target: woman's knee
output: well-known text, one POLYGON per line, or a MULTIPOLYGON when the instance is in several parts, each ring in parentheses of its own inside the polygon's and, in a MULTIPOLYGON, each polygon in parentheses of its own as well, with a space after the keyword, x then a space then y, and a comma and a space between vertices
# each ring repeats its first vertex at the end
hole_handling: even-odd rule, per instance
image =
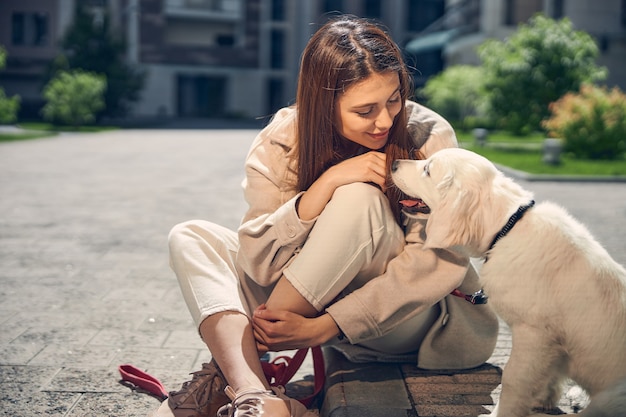
POLYGON ((357 182, 338 187, 335 191, 329 205, 332 210, 336 210, 352 218, 356 217, 376 215, 380 216, 387 212, 390 212, 389 204, 386 196, 380 189, 367 183, 357 182))
POLYGON ((168 235, 168 244, 171 251, 176 251, 176 249, 180 247, 183 242, 188 241, 193 234, 193 225, 196 223, 193 221, 186 221, 173 226, 168 235))
POLYGON ((226 233, 220 233, 221 226, 216 225, 210 222, 202 220, 190 220, 175 225, 170 231, 168 237, 168 242, 170 250, 175 252, 188 245, 192 242, 212 243, 212 242, 224 240, 219 236, 226 233))

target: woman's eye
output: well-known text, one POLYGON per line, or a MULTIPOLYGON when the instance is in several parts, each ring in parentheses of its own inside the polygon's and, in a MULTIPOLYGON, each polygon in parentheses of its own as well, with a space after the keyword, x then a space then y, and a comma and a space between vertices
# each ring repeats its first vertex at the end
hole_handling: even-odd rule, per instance
POLYGON ((357 112, 358 115, 362 117, 365 117, 371 114, 372 113, 372 109, 370 108, 369 110, 361 112, 357 112))

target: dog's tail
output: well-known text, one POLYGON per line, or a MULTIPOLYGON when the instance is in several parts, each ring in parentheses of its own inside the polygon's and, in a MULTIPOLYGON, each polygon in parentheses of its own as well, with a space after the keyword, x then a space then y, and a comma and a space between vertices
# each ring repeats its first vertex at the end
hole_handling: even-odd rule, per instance
POLYGON ((589 404, 578 416, 583 417, 626 417, 626 378, 623 379, 613 386, 595 395, 589 404))

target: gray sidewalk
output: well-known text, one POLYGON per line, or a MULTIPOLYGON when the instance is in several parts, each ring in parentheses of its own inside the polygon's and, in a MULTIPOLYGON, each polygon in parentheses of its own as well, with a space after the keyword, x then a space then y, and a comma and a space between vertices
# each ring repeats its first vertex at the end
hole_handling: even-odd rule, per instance
MULTIPOLYGON (((159 405, 159 400, 119 384, 118 364, 131 363, 159 377, 168 389, 176 389, 211 356, 198 338, 168 263, 166 240, 169 229, 178 222, 194 218, 205 218, 235 229, 246 207, 239 188, 243 173, 243 159, 257 130, 129 130, 92 134, 67 134, 52 138, 0 144, 0 416, 145 416, 159 405)), ((475 416, 487 410, 493 396, 498 395, 499 369, 507 358, 511 343, 503 327, 498 347, 489 365, 471 373, 446 374, 421 373, 408 366, 357 370, 371 380, 367 384, 343 386, 355 390, 337 397, 330 391, 321 413, 339 416, 350 405, 369 407, 362 397, 374 389, 368 400, 385 407, 385 401, 394 401, 401 415, 475 416), (473 406, 459 405, 453 391, 461 386, 476 387, 477 380, 485 391, 473 395, 473 406), (448 397, 442 397, 436 390, 444 390, 448 397)), ((626 183, 560 182, 521 182, 523 186, 535 192, 537 200, 551 199, 565 206, 604 244, 619 263, 626 264, 626 183)), ((298 376, 303 377, 312 370, 309 362, 298 376)), ((332 384, 338 375, 328 375, 332 384)))

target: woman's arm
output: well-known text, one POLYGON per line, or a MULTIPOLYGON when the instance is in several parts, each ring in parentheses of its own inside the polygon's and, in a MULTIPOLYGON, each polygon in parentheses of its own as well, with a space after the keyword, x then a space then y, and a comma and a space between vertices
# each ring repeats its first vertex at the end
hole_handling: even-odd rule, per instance
POLYGON ((335 190, 340 186, 356 182, 370 182, 376 184, 384 190, 386 174, 385 167, 386 154, 379 152, 371 151, 364 154, 350 158, 330 168, 320 176, 300 198, 297 204, 297 209, 299 217, 303 220, 310 220, 316 218, 321 213, 332 197, 335 190))
POLYGON ((453 252, 444 250, 423 250, 423 242, 422 227, 413 227, 412 233, 407 234, 407 244, 402 252, 388 263, 385 273, 375 278, 325 309, 352 344, 382 336, 393 330, 398 325, 431 307, 455 289, 461 285, 468 271, 469 259, 453 252))
POLYGON ((296 349, 320 345, 337 336, 340 332, 339 328, 329 314, 323 314, 316 317, 308 318, 296 313, 283 310, 271 310, 262 305, 254 311, 252 322, 259 351, 276 351, 296 349))
POLYGON ((250 277, 262 286, 268 286, 276 282, 281 276, 284 269, 303 244, 315 221, 301 221, 296 211, 296 202, 300 196, 296 190, 295 162, 293 155, 293 148, 295 141, 295 109, 283 109, 276 114, 271 124, 261 131, 253 143, 246 159, 245 167, 246 177, 243 183, 244 198, 248 204, 248 209, 243 218, 238 231, 240 249, 237 256, 237 262, 250 277))

